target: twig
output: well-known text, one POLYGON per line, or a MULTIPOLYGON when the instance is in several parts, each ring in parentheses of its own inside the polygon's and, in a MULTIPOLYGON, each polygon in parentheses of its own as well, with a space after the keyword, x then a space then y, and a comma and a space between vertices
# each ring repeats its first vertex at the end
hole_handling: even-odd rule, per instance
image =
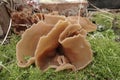
POLYGON ((110 19, 113 20, 114 18, 107 16, 103 14, 100 14, 100 15, 110 19))
POLYGON ((3 62, 0 62, 0 67, 2 67, 7 70, 7 71, 11 73, 11 71, 6 67, 1 63, 3 62))
POLYGON ((10 21, 8 29, 6 34, 1 44, 2 46, 6 40, 10 30, 11 29, 12 19, 10 19, 10 21))
POLYGON ((78 25, 80 21, 80 17, 79 16, 81 16, 81 11, 83 4, 82 5, 83 1, 84 0, 80 0, 79 10, 78 14, 78 25))
POLYGON ((89 4, 97 10, 97 11, 110 14, 113 15, 113 14, 107 11, 103 10, 102 10, 99 8, 95 6, 91 3, 89 1, 89 4))
POLYGON ((83 4, 80 4, 79 8, 80 6, 78 14, 78 24, 80 21, 80 17, 79 17, 81 14, 80 15, 81 8, 81 5, 83 4))
POLYGON ((26 24, 14 24, 12 25, 13 27, 20 26, 26 26, 28 28, 30 28, 28 27, 32 25, 26 24))
MULTIPOLYGON (((100 12, 109 14, 114 16, 115 15, 107 11, 101 9, 95 6, 91 3, 90 2, 88 3, 98 11, 100 12)), ((112 20, 115 19, 111 17, 103 14, 99 14, 112 20)))

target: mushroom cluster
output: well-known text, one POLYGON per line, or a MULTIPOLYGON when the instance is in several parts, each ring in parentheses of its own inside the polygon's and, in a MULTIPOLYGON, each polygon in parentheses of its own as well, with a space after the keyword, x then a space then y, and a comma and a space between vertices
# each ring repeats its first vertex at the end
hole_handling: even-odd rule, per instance
POLYGON ((95 31, 96 29, 96 25, 95 25, 86 18, 84 17, 73 16, 69 17, 62 16, 58 15, 53 15, 48 14, 44 15, 44 20, 40 20, 37 24, 33 24, 31 28, 27 29, 22 35, 22 36, 21 40, 17 43, 16 47, 16 51, 17 63, 19 67, 24 67, 22 68, 28 67, 32 64, 35 63, 38 68, 43 71, 45 71, 49 69, 50 68, 55 68, 56 71, 62 71, 60 70, 70 69, 74 71, 76 71, 82 69, 88 65, 92 60, 93 53, 92 52, 91 47, 89 43, 86 39, 86 36, 88 32, 95 31), (79 22, 78 20, 79 17, 79 22))

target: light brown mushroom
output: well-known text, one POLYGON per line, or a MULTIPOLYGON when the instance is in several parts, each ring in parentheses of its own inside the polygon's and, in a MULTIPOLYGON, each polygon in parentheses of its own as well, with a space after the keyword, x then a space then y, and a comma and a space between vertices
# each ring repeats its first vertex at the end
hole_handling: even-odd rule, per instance
POLYGON ((67 57, 71 64, 72 66, 73 64, 76 68, 76 70, 79 70, 87 66, 92 60, 92 54, 93 56, 92 52, 89 42, 87 41, 85 37, 87 32, 85 31, 87 30, 82 29, 80 25, 78 24, 75 24, 71 25, 64 30, 61 34, 59 40, 59 41, 63 48, 64 52, 64 56, 67 57))
POLYGON ((35 24, 30 28, 26 30, 22 36, 22 39, 17 43, 16 48, 16 53, 18 64, 20 67, 27 67, 34 62, 34 54, 36 49, 36 47, 38 43, 40 37, 44 35, 48 35, 46 34, 54 27, 41 21, 39 22, 36 24, 35 24), (25 57, 30 57, 27 62, 25 59, 25 57), (33 58, 31 58, 32 56, 33 58))
POLYGON ((76 22, 78 21, 77 17, 69 17, 68 16, 67 21, 64 16, 52 15, 48 14, 50 15, 44 15, 44 20, 39 22, 36 24, 35 24, 30 28, 26 30, 22 36, 22 38, 18 43, 16 47, 16 53, 18 64, 18 66, 23 67, 27 67, 33 63, 35 62, 36 66, 43 71, 45 71, 49 69, 50 68, 55 68, 57 72, 58 71, 59 71, 67 69, 71 69, 74 71, 82 69, 86 67, 92 60, 92 56, 93 56, 90 44, 89 43, 86 39, 87 32, 90 32, 96 30, 96 26, 89 21, 88 19, 80 17, 80 22, 76 22), (27 60, 24 58, 29 57, 27 60))
POLYGON ((58 40, 59 38, 59 36, 64 30, 68 25, 69 23, 66 21, 62 21, 60 20, 49 33, 45 36, 41 37, 38 43, 38 44, 35 54, 35 58, 36 58, 35 62, 38 67, 42 70, 44 71, 44 70, 50 66, 59 65, 57 61, 58 56, 59 54, 56 50, 59 44, 58 40))
POLYGON ((71 16, 67 17, 67 20, 71 22, 72 24, 76 24, 79 23, 80 24, 82 28, 86 30, 87 32, 91 32, 96 30, 97 29, 96 25, 92 23, 89 19, 85 17, 82 17, 78 16, 80 17, 76 16, 71 16), (79 20, 79 22, 77 21, 79 20), (79 19, 78 19, 78 18, 79 18, 79 19))

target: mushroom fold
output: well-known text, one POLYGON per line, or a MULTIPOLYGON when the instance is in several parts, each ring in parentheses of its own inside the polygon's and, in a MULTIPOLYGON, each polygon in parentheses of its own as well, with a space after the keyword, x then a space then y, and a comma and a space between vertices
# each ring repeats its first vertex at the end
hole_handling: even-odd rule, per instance
POLYGON ((68 25, 68 22, 64 21, 59 21, 54 27, 48 34, 48 35, 41 37, 38 43, 38 44, 35 54, 36 59, 35 62, 36 60, 36 64, 41 70, 45 70, 48 66, 54 65, 57 65, 58 64, 55 60, 59 53, 58 54, 56 50, 59 44, 58 40, 59 38, 59 36, 64 30, 68 25))
POLYGON ((18 65, 21 67, 27 67, 34 62, 34 55, 36 48, 37 45, 40 37, 47 34, 53 27, 53 26, 47 24, 41 21, 37 24, 34 24, 31 28, 27 29, 22 36, 22 39, 17 43, 16 50, 16 58, 17 56, 18 65), (31 57, 30 58, 27 62, 25 59, 26 55, 27 57, 31 57))
POLYGON ((65 29, 66 30, 62 33, 61 34, 59 40, 60 43, 63 47, 64 51, 64 55, 67 57, 71 64, 75 66, 76 68, 76 70, 82 69, 83 68, 87 65, 92 61, 92 51, 91 51, 89 42, 85 39, 86 34, 87 34, 86 30, 82 29, 80 25, 76 24, 72 24, 74 25, 71 25, 65 29))

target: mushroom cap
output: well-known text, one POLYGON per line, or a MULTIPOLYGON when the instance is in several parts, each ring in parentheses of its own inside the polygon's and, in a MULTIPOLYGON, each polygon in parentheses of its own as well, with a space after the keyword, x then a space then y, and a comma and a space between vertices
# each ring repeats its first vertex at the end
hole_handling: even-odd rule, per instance
POLYGON ((79 16, 69 16, 71 17, 67 17, 67 20, 71 22, 72 24, 76 24, 79 23, 83 29, 84 29, 88 32, 91 32, 96 30, 97 28, 97 26, 91 22, 88 18, 84 17, 80 17, 81 16, 77 17, 79 16), (79 17, 79 22, 78 23, 78 19, 79 17))
POLYGON ((91 48, 89 43, 85 38, 87 32, 85 31, 87 30, 81 29, 81 26, 77 24, 72 24, 74 25, 71 25, 64 30, 61 34, 59 40, 60 44, 63 46, 64 52, 65 57, 67 57, 71 64, 75 66, 76 67, 76 71, 77 70, 81 69, 87 66, 92 60, 92 53, 91 48), (67 33, 67 37, 66 35, 67 33))
POLYGON ((44 17, 44 22, 46 22, 48 24, 54 25, 60 20, 65 20, 65 16, 55 15, 45 14, 44 17))
POLYGON ((25 31, 22 36, 22 39, 17 43, 16 48, 16 53, 18 64, 20 67, 25 67, 26 63, 27 63, 25 59, 26 56, 33 57, 38 43, 40 37, 44 35, 47 35, 49 31, 54 27, 50 25, 45 23, 42 21, 41 21, 39 22, 36 24, 35 24, 30 28, 25 31))
POLYGON ((58 41, 59 37, 59 36, 64 30, 68 25, 68 22, 66 21, 62 21, 60 20, 49 33, 45 36, 41 37, 38 43, 38 44, 35 54, 36 59, 35 62, 38 67, 39 68, 44 71, 45 69, 52 65, 58 65, 58 64, 57 60, 56 62, 57 56, 59 53, 56 52, 56 48, 58 47, 59 43, 58 41))

